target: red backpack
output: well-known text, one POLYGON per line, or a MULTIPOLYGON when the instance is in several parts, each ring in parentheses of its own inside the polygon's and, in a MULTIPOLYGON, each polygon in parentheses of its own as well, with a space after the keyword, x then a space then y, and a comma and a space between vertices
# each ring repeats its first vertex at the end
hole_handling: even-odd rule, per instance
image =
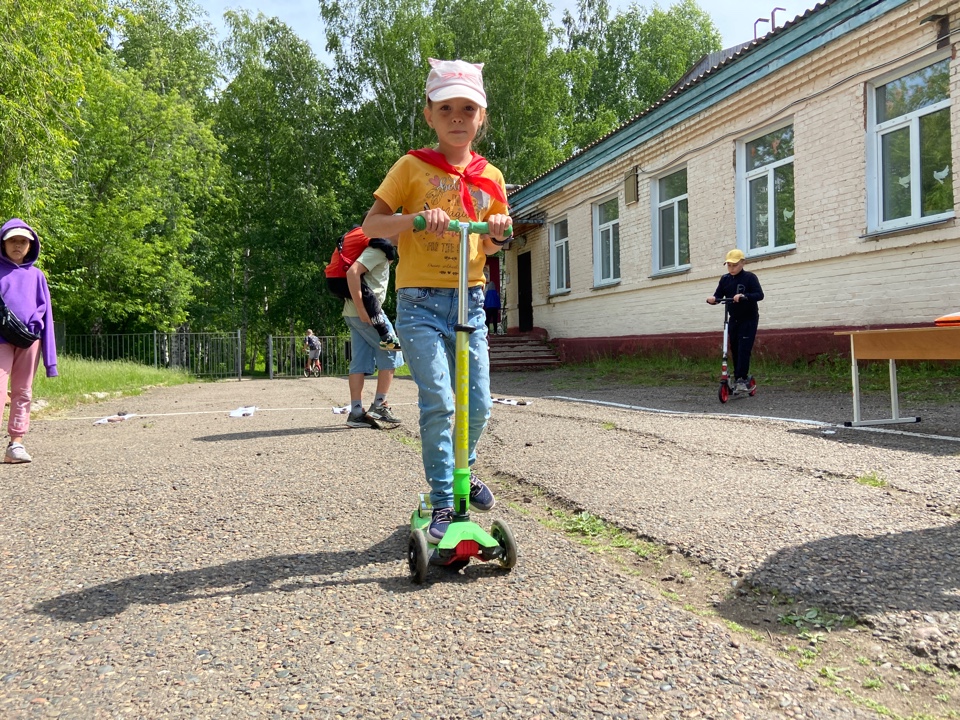
POLYGON ((368 246, 372 246, 381 249, 392 262, 396 257, 396 249, 390 241, 380 238, 369 239, 363 232, 360 226, 356 226, 340 238, 325 271, 326 278, 345 278, 348 269, 359 257, 368 246))

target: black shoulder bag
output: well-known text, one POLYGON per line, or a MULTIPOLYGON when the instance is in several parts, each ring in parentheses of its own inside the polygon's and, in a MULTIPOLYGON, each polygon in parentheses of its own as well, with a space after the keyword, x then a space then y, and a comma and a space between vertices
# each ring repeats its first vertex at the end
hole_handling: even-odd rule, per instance
POLYGON ((4 340, 13 345, 20 348, 28 348, 41 337, 30 331, 26 326, 6 305, 0 296, 0 335, 4 340))

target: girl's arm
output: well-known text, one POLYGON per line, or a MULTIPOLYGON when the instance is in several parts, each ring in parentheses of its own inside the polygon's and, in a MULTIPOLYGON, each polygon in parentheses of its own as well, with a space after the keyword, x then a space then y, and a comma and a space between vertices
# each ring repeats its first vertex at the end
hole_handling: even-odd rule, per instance
POLYGON ((359 320, 365 324, 371 324, 370 318, 363 303, 361 287, 362 276, 369 270, 358 261, 355 261, 347 271, 346 278, 351 297, 356 308, 359 320))
POLYGON ((40 281, 39 285, 42 298, 45 304, 44 327, 41 333, 41 351, 47 377, 58 377, 57 360, 52 303, 45 275, 40 270, 40 281))
POLYGON ((362 227, 364 234, 371 238, 378 237, 389 238, 398 236, 402 232, 412 231, 414 218, 418 216, 423 216, 427 223, 425 232, 431 232, 439 236, 446 232, 450 219, 445 211, 435 208, 409 214, 396 215, 391 207, 380 198, 376 198, 363 223, 362 227))

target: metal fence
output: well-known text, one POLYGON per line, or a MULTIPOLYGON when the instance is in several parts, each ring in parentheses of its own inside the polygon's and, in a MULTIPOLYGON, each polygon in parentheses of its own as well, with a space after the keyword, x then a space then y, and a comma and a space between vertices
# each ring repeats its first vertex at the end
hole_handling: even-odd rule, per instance
MULTIPOLYGON (((76 357, 106 361, 125 360, 159 368, 177 368, 185 370, 198 377, 241 379, 243 366, 240 354, 241 350, 242 330, 228 333, 161 332, 94 335, 66 335, 57 338, 58 352, 76 357)), ((269 378, 302 377, 308 358, 303 335, 267 335, 266 371, 269 378)), ((347 336, 320 336, 322 375, 347 375, 351 356, 351 343, 347 336)))
POLYGON ((94 335, 65 335, 58 343, 58 351, 64 354, 82 358, 111 361, 116 360, 125 360, 155 367, 182 369, 198 377, 223 378, 241 378, 242 364, 240 355, 241 335, 240 330, 228 333, 203 332, 143 333, 94 335))
MULTIPOLYGON (((302 377, 307 364, 308 355, 305 345, 304 335, 291 336, 287 335, 270 335, 267 339, 267 372, 270 379, 281 377, 302 377)), ((340 336, 318 336, 321 342, 321 351, 320 358, 323 375, 347 375, 351 356, 351 344, 349 338, 340 336)))

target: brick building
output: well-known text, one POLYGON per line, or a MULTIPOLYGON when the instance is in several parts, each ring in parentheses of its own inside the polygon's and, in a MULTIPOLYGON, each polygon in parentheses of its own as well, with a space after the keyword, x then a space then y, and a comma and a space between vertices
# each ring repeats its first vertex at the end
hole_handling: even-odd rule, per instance
POLYGON ((838 329, 931 325, 938 316, 960 311, 960 240, 955 213, 953 156, 960 150, 960 87, 954 42, 960 29, 960 2, 885 0, 831 0, 756 41, 708 57, 650 109, 509 195, 519 234, 505 258, 504 289, 510 331, 544 331, 568 360, 599 353, 678 350, 684 353, 716 354, 723 312, 703 301, 715 289, 727 249, 742 248, 765 290, 756 352, 790 359, 847 349, 846 341, 832 335, 838 329))

